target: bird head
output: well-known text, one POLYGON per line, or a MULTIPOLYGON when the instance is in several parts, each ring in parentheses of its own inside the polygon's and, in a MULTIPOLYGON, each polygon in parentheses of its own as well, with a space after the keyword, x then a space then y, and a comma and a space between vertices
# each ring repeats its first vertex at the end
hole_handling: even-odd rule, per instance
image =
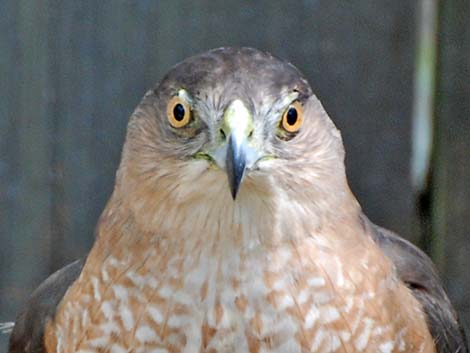
POLYGON ((118 173, 118 185, 126 185, 126 193, 134 197, 134 203, 148 209, 164 200, 170 200, 182 205, 203 198, 219 198, 228 204, 257 199, 266 202, 274 198, 304 199, 321 204, 341 193, 347 184, 344 170, 342 141, 339 133, 302 75, 294 66, 271 55, 251 48, 220 48, 187 59, 170 70, 157 87, 147 93, 135 111, 130 121, 120 169, 118 173))

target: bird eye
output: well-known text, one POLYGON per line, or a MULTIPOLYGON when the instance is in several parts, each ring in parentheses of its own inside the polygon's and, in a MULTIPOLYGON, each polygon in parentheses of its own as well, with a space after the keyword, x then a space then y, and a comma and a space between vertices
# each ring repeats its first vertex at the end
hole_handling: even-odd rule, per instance
POLYGON ((297 100, 287 108, 283 114, 281 124, 282 128, 288 132, 292 133, 298 131, 302 123, 303 119, 303 110, 301 105, 297 100))
POLYGON ((168 103, 167 108, 167 115, 169 123, 175 128, 181 128, 185 126, 190 122, 192 114, 191 109, 189 103, 178 96, 174 96, 168 103))

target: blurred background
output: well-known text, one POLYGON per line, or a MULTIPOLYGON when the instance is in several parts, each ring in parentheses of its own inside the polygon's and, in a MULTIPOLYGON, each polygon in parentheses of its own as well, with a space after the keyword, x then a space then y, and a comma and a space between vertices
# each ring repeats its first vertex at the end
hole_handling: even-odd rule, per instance
MULTIPOLYGON (((394 0, 333 1, 329 0, 279 1, 115 1, 1 0, 0 6, 0 322, 14 320, 20 306, 35 287, 53 271, 87 253, 93 241, 95 223, 112 191, 128 118, 144 93, 158 81, 169 68, 186 57, 218 46, 250 46, 266 50, 295 64, 306 76, 328 112, 342 132, 347 153, 346 161, 350 184, 368 216, 375 222, 393 230, 425 249, 437 265, 450 295, 466 324, 470 323, 470 277, 466 272, 470 265, 470 128, 470 0, 394 0)), ((0 335, 0 351, 6 350, 6 335, 0 335)))

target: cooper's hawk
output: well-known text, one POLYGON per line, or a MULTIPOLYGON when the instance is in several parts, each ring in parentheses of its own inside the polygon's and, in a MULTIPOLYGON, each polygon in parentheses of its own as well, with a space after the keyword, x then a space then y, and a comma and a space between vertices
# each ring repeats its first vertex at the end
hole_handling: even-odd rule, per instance
POLYGON ((55 274, 38 289, 18 320, 11 339, 10 352, 84 353, 263 352, 441 352, 467 352, 465 340, 454 313, 429 260, 420 250, 393 234, 372 224, 363 214, 347 183, 342 138, 306 81, 294 66, 257 50, 222 48, 189 58, 172 69, 155 89, 148 92, 131 117, 114 191, 98 223, 95 243, 85 262, 75 263, 55 274))

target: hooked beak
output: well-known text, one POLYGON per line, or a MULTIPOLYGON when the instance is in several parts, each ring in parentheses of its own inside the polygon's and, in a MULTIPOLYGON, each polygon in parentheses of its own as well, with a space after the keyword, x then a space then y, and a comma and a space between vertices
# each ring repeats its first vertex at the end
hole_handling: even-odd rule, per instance
POLYGON ((228 178, 231 193, 234 200, 235 200, 242 180, 244 176, 246 167, 246 154, 245 150, 246 146, 246 141, 244 140, 237 139, 236 135, 230 134, 227 150, 226 161, 226 170, 228 178))
POLYGON ((254 128, 252 116, 250 112, 241 100, 236 99, 225 110, 221 129, 223 137, 225 140, 222 146, 215 151, 215 159, 218 165, 226 171, 230 190, 233 200, 235 200, 244 177, 247 168, 251 168, 259 158, 260 154, 257 150, 250 145, 250 139, 254 128))

